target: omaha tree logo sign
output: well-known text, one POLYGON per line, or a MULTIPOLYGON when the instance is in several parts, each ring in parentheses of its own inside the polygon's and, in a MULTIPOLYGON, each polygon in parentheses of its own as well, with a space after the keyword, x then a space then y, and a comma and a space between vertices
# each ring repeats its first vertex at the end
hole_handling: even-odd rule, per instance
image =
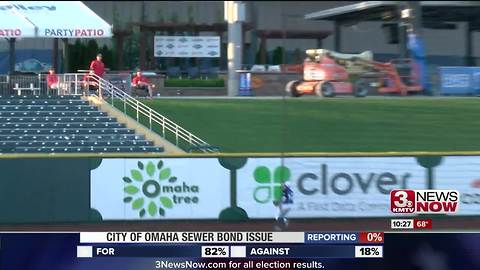
POLYGON ((199 199, 196 195, 199 191, 199 187, 195 185, 190 186, 183 182, 179 182, 176 176, 172 176, 170 168, 164 168, 163 161, 160 160, 156 165, 150 161, 145 166, 140 160, 137 164, 138 168, 130 170, 130 176, 123 177, 123 181, 127 184, 124 188, 125 196, 123 200, 125 204, 131 204, 132 209, 138 211, 140 218, 144 217, 147 213, 152 217, 161 216, 165 216, 167 209, 174 209, 176 205, 187 204, 198 204, 199 199))
POLYGON ((255 169, 254 174, 254 179, 258 185, 255 189, 253 195, 254 200, 258 203, 265 204, 281 198, 282 193, 281 189, 281 185, 285 182, 289 181, 291 175, 290 171, 287 167, 283 166, 278 166, 274 171, 272 176, 270 169, 264 166, 260 166, 255 169))

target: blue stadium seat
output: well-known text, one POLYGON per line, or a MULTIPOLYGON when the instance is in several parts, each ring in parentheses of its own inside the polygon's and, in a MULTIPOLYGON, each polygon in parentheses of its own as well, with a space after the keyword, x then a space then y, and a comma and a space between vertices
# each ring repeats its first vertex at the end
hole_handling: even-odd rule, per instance
POLYGON ((104 153, 145 152, 164 152, 163 147, 157 147, 150 141, 146 140, 145 136, 135 134, 134 130, 127 128, 123 123, 118 123, 116 119, 108 116, 105 112, 99 111, 97 107, 92 105, 76 96, 0 96, 0 153, 104 153))

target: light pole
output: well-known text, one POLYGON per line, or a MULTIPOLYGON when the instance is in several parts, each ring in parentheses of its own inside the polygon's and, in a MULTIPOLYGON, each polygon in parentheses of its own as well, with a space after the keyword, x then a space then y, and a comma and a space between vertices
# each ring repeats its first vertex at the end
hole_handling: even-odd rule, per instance
POLYGON ((228 23, 228 45, 227 49, 228 71, 228 96, 237 96, 239 92, 239 84, 238 73, 235 71, 241 69, 242 55, 242 22, 245 21, 245 4, 240 1, 224 1, 224 14, 225 19, 228 23))

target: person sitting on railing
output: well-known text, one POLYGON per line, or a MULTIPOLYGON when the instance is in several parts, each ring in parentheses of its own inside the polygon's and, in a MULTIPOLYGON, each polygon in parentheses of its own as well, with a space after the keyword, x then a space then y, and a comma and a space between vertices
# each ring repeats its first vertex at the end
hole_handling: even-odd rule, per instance
POLYGON ((132 78, 132 80, 131 84, 133 88, 132 90, 135 90, 135 94, 139 93, 136 91, 140 90, 144 92, 148 92, 148 93, 151 99, 153 96, 153 89, 155 85, 150 83, 148 79, 144 76, 142 74, 141 70, 137 68, 136 74, 137 75, 132 78))
POLYGON ((90 66, 90 70, 93 70, 96 75, 103 78, 103 77, 105 73, 105 66, 103 62, 102 61, 102 54, 100 53, 98 53, 95 60, 92 60, 90 66))
POLYGON ((49 69, 49 73, 46 78, 47 82, 47 86, 49 91, 47 92, 50 96, 50 91, 54 92, 56 91, 58 95, 59 87, 59 78, 57 74, 55 74, 55 70, 53 67, 49 69))
POLYGON ((83 79, 83 82, 82 82, 85 96, 88 91, 88 93, 98 91, 99 87, 99 85, 97 81, 92 75, 94 75, 95 74, 93 69, 91 69, 90 68, 89 73, 86 73, 83 79))

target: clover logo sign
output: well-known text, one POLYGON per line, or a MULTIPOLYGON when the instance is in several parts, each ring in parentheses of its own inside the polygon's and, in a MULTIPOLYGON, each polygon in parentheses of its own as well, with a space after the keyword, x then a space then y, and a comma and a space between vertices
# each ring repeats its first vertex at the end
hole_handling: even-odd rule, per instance
POLYGON ((174 183, 177 181, 177 177, 172 177, 170 168, 163 168, 163 161, 160 160, 156 165, 151 160, 145 165, 140 161, 137 163, 138 169, 132 169, 130 172, 130 177, 127 176, 123 177, 123 181, 127 184, 124 189, 126 196, 123 201, 128 204, 131 203, 132 209, 139 211, 139 216, 143 217, 148 213, 152 218, 158 215, 165 216, 165 209, 172 209, 174 204, 168 193, 166 194, 162 194, 162 186, 168 183, 174 183))
POLYGON ((290 180, 291 175, 290 171, 287 167, 283 166, 279 166, 274 170, 272 176, 270 169, 264 166, 260 166, 255 169, 254 174, 254 179, 258 185, 255 189, 253 195, 254 200, 259 203, 263 204, 271 202, 275 200, 279 200, 282 195, 281 185, 286 182, 290 180))

